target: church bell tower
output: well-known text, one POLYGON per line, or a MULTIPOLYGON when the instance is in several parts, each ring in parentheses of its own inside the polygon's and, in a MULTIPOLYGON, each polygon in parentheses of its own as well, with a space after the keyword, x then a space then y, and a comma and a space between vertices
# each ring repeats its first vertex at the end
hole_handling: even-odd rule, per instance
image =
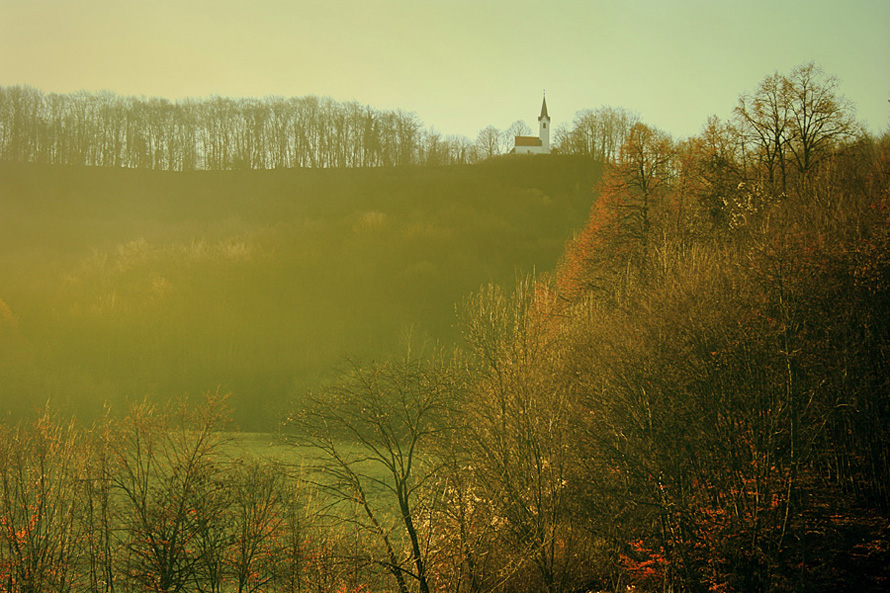
POLYGON ((547 111, 546 96, 544 96, 542 105, 541 114, 538 119, 539 121, 539 137, 541 141, 541 153, 550 153, 550 124, 551 120, 547 111))

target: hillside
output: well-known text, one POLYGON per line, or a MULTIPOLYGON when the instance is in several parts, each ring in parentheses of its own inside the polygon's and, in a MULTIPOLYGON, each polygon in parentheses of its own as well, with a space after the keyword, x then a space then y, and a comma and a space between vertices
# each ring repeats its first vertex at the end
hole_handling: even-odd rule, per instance
POLYGON ((51 398, 59 405, 91 417, 106 400, 119 409, 127 400, 197 393, 218 388, 232 392, 236 421, 244 427, 268 427, 286 403, 300 396, 349 357, 378 360, 405 347, 407 335, 447 345, 456 342, 454 307, 462 298, 490 281, 510 285, 519 273, 552 271, 565 243, 587 218, 600 166, 587 158, 555 157, 503 158, 474 165, 449 167, 201 172, 165 172, 2 163, 0 167, 0 298, 9 310, 0 321, 0 410, 16 415, 51 398))

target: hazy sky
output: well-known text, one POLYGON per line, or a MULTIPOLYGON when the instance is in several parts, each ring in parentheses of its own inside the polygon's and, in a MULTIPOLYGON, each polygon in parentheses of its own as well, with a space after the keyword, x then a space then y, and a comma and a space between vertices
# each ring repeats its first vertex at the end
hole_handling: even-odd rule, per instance
POLYGON ((554 125, 570 122, 578 110, 608 104, 637 110, 645 120, 679 137, 697 133, 709 114, 728 117, 741 92, 752 90, 765 76, 812 60, 840 78, 842 92, 856 104, 858 116, 874 132, 886 131, 890 121, 890 0, 402 0, 0 0, 0 85, 28 84, 48 92, 107 89, 123 95, 163 96, 172 99, 218 95, 236 97, 327 95, 341 101, 353 100, 381 109, 405 109, 444 134, 463 134, 472 138, 487 124, 502 128, 521 118, 535 129, 544 88, 554 125))

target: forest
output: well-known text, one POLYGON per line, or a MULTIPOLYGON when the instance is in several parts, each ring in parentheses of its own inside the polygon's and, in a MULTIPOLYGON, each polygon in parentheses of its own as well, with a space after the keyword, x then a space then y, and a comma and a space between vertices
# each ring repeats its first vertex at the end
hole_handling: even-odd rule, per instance
MULTIPOLYGON (((0 591, 97 591, 530 592, 884 591, 890 577, 890 301, 890 131, 876 137, 861 128, 837 81, 813 63, 768 76, 740 97, 730 120, 708 119, 697 136, 679 140, 617 107, 586 111, 555 137, 561 154, 516 159, 500 156, 440 168, 416 160, 411 171, 428 191, 448 182, 457 188, 430 194, 439 206, 423 228, 451 248, 501 218, 513 243, 501 256, 507 260, 571 227, 577 200, 588 199, 579 222, 560 239, 551 262, 512 269, 457 295, 454 339, 435 340, 439 327, 386 349, 386 356, 349 358, 283 409, 275 438, 232 431, 237 391, 205 384, 200 398, 138 398, 74 420, 51 401, 34 413, 9 411, 0 433, 0 591), (533 234, 521 221, 540 220, 553 233, 533 234), (482 229, 462 236, 447 216, 482 229), (472 200, 445 207, 464 188, 472 200), (497 199, 480 205, 489 190, 497 199)), ((329 188, 351 193, 372 185, 359 214, 329 223, 308 204, 291 205, 305 222, 272 225, 281 210, 263 202, 227 226, 205 223, 206 241, 186 243, 194 228, 164 223, 164 216, 133 200, 101 223, 116 231, 79 271, 42 270, 29 289, 56 290, 58 279, 73 276, 39 323, 27 310, 27 290, 0 294, 0 372, 25 389, 65 389, 21 371, 53 353, 37 334, 51 335, 53 314, 82 339, 86 359, 101 351, 109 371, 125 373, 125 332, 111 348, 90 345, 90 324, 125 323, 138 311, 155 328, 169 308, 156 300, 187 289, 189 278, 212 278, 203 306, 212 317, 214 289, 237 268, 242 288, 290 269, 261 254, 310 254, 313 238, 350 228, 370 262, 382 242, 393 249, 415 244, 366 235, 386 228, 417 229, 416 193, 399 194, 389 182, 406 174, 395 163, 377 161, 372 169, 298 172, 278 198, 318 194, 325 207, 353 208, 329 188), (148 215, 157 234, 136 245, 119 242, 137 217, 148 215), (389 213, 369 207, 391 193, 402 205, 389 213), (160 274, 167 262, 179 260, 184 267, 160 274), (143 273, 125 292, 127 273, 143 273)), ((25 194, 29 170, 70 183, 73 171, 94 185, 93 171, 42 158, 61 136, 34 134, 4 98, 1 174, 25 194)), ((175 175, 191 175, 200 208, 188 209, 188 191, 169 198, 193 225, 217 195, 237 202, 239 183, 282 185, 281 171, 114 171, 152 195, 175 175)), ((39 251, 8 250, 1 265, 17 273, 83 244, 60 214, 39 251)), ((224 367, 239 359, 235 331, 190 342, 192 347, 224 343, 224 367)), ((34 207, 89 208, 75 186, 34 207)), ((27 208, 3 203, 22 237, 34 236, 27 208)), ((175 335, 153 347, 162 368, 182 355, 164 349, 189 335, 175 335)), ((437 278, 443 261, 428 255, 427 279, 437 278)), ((276 293, 263 290, 244 301, 259 306, 276 293)), ((420 274, 389 286, 416 291, 420 274)), ((373 277, 347 274, 341 291, 373 277)), ((205 327, 246 323, 227 314, 205 327)), ((479 262, 461 256, 452 270, 467 270, 479 262)), ((102 387, 100 367, 81 384, 102 387)), ((499 239, 464 253, 489 254, 499 239)), ((110 205, 116 191, 95 192, 110 205)), ((289 307, 275 302, 273 320, 289 307)), ((256 330, 276 332, 273 321, 256 330)))
POLYGON ((199 393, 218 386, 229 393, 234 422, 243 430, 272 431, 291 404, 344 364, 347 357, 378 360, 401 351, 406 338, 452 345, 459 339, 454 304, 485 283, 513 284, 518 273, 553 269, 567 238, 584 223, 601 165, 581 155, 529 163, 510 158, 470 166, 434 167, 169 172, 28 163, 0 163, 0 296, 12 321, 0 362, 0 412, 19 416, 51 399, 56 407, 87 420, 100 416, 105 404, 122 411, 133 400, 199 393))

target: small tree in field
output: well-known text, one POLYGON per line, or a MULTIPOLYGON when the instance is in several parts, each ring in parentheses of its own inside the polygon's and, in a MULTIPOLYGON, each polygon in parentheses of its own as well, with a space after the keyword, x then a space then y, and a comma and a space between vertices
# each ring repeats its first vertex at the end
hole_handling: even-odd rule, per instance
POLYGON ((280 567, 286 546, 288 502, 288 488, 291 484, 284 469, 274 464, 255 461, 239 461, 229 471, 228 481, 229 495, 228 511, 231 536, 231 544, 227 554, 227 562, 237 593, 251 593, 265 590, 279 577, 280 567))
POLYGON ((223 404, 225 397, 208 394, 203 406, 191 412, 182 404, 171 410, 160 411, 148 404, 136 405, 116 429, 110 450, 111 464, 111 486, 119 500, 119 519, 124 531, 120 572, 148 590, 168 593, 189 590, 201 575, 201 583, 214 591, 217 578, 207 574, 208 563, 224 543, 219 539, 212 544, 206 536, 206 524, 222 514, 224 499, 222 486, 214 476, 219 470, 217 463, 223 441, 218 432, 225 420, 223 404))
POLYGON ((333 500, 354 505, 358 513, 357 523, 361 529, 372 536, 383 549, 383 557, 368 559, 390 573, 402 593, 415 589, 427 593, 431 590, 426 537, 421 522, 426 510, 426 502, 421 495, 425 484, 435 475, 438 468, 432 456, 431 442, 448 427, 444 426, 446 400, 451 387, 448 381, 428 364, 411 360, 406 361, 374 365, 366 369, 357 366, 308 410, 292 418, 292 424, 299 428, 301 440, 321 453, 322 488, 333 500), (394 517, 396 527, 390 527, 388 517, 394 517))

